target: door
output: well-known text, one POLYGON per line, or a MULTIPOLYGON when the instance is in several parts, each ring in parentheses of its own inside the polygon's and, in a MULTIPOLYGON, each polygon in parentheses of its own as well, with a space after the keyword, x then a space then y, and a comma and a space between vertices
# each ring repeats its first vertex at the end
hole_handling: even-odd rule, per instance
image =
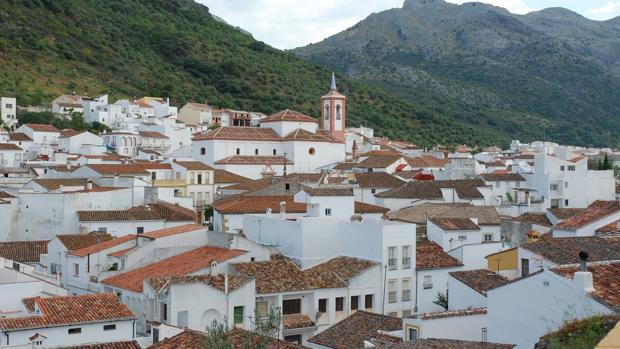
POLYGON ((529 274, 529 259, 522 258, 521 261, 521 267, 522 271, 521 275, 524 276, 530 275, 529 274))
POLYGON ((283 313, 284 315, 291 314, 300 314, 301 312, 301 299, 292 299, 290 300, 284 300, 283 303, 283 313))

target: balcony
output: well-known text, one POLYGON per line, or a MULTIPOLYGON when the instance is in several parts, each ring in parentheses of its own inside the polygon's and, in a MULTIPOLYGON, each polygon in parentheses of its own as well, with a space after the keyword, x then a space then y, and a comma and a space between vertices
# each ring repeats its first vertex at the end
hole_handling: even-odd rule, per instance
POLYGON ((388 269, 391 270, 396 270, 397 266, 397 259, 395 258, 392 258, 388 259, 388 269))
POLYGON ((403 257, 402 260, 402 268, 405 269, 410 269, 411 267, 411 258, 409 257, 403 257))
POLYGON ((153 185, 157 187, 185 187, 186 185, 186 181, 184 180, 171 180, 165 179, 159 180, 155 179, 157 180, 153 180, 153 185))
POLYGON ((402 293, 402 302, 411 301, 411 290, 403 290, 402 293))
POLYGON ((396 303, 397 301, 397 291, 390 291, 388 294, 388 303, 396 303))

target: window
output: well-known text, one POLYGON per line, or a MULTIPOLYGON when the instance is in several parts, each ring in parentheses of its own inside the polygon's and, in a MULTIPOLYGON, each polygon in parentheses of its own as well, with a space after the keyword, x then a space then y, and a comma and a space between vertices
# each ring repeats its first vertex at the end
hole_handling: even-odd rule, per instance
POLYGON ((564 201, 564 206, 567 207, 569 206, 569 201, 570 200, 566 199, 564 201))
POLYGON ((458 235, 458 240, 461 241, 465 241, 467 240, 467 236, 465 235, 460 235, 459 237, 458 235))
POLYGON ((550 190, 555 191, 559 190, 559 188, 558 184, 551 184, 550 186, 550 190))
POLYGON ((202 181, 202 174, 198 174, 197 177, 197 184, 203 184, 202 181))
POLYGON ((291 299, 287 300, 283 300, 283 311, 282 309, 283 314, 300 314, 301 312, 301 299, 291 299))
POLYGON ((101 233, 106 233, 107 231, 107 227, 100 227, 96 230, 101 233))
POLYGON ((241 324, 243 323, 244 313, 244 307, 242 306, 235 306, 234 309, 234 324, 236 325, 241 324))
POLYGON ((116 325, 114 324, 110 324, 108 325, 104 325, 103 328, 104 331, 111 331, 116 330, 116 325))
POLYGON ((75 276, 79 276, 79 264, 75 263, 73 265, 73 275, 75 276))
POLYGON ((410 317, 412 313, 412 311, 410 310, 403 310, 402 316, 403 318, 408 317, 410 317))
POLYGON ((498 181, 495 182, 495 187, 498 188, 500 188, 500 182, 498 181))
POLYGON ((327 299, 323 298, 324 299, 319 299, 318 306, 318 311, 321 313, 327 313, 327 299))
POLYGON ((81 328, 69 328, 68 330, 68 334, 71 335, 76 334, 80 334, 82 332, 81 328))
POLYGON ((408 329, 407 327, 408 340, 410 341, 414 341, 418 339, 418 330, 417 328, 409 327, 408 329))
POLYGON ((395 270, 396 268, 397 261, 396 260, 396 247, 389 247, 388 250, 388 266, 389 270, 395 270))
POLYGON ((236 155, 240 155, 240 148, 236 148, 236 155))
POLYGON ((188 326, 188 311, 179 311, 177 314, 177 326, 181 328, 187 328, 188 326))
POLYGON ((369 295, 365 295, 365 309, 372 309, 373 307, 373 294, 367 294, 369 295))
POLYGON ((336 110, 336 120, 341 120, 341 105, 337 105, 336 110))
POLYGON ((359 308, 359 296, 351 296, 351 298, 350 303, 351 301, 350 308, 352 310, 358 310, 359 308))
POLYGON ((403 302, 410 301, 411 299, 411 282, 409 278, 406 278, 402 280, 402 300, 403 302))
POLYGON ((285 185, 285 190, 288 191, 290 190, 290 185, 291 184, 287 183, 285 185))
POLYGON ((388 303, 396 303, 397 301, 397 297, 396 280, 389 280, 388 283, 388 303))
POLYGON ((568 182, 564 182, 565 186, 564 184, 565 188, 568 188, 568 182))
POLYGON ((411 267, 411 246, 403 246, 402 249, 402 268, 405 269, 410 269, 411 267))
POLYGON ((565 166, 563 165, 560 166, 560 171, 565 171, 565 166))
POLYGON ((259 153, 259 152, 258 148, 256 148, 254 153, 256 154, 254 155, 258 155, 259 153))
POLYGON ((493 240, 493 234, 484 234, 484 242, 492 242, 493 240))
POLYGON ((308 151, 310 155, 315 155, 316 151, 315 148, 311 147, 308 151))
POLYGON ((6 104, 6 108, 9 109, 13 108, 12 107, 12 104, 6 104))
POLYGON ((326 104, 325 106, 325 110, 324 114, 325 116, 325 120, 329 120, 330 118, 330 112, 329 105, 326 104))
POLYGON ((300 334, 296 334, 298 335, 294 335, 284 336, 284 340, 287 342, 291 343, 295 343, 301 345, 302 341, 302 335, 300 334))
POLYGON ((152 180, 156 180, 156 172, 152 172, 151 174, 151 178, 152 180))
POLYGON ((272 153, 274 156, 277 155, 276 148, 275 150, 274 148, 272 153))
POLYGON ((200 150, 200 155, 205 155, 206 153, 206 148, 204 147, 203 146, 200 150))
POLYGON ((261 317, 267 317, 269 312, 268 309, 268 302, 266 301, 258 301, 260 302, 256 302, 256 306, 257 312, 261 317))
POLYGON ((331 208, 326 208, 325 211, 325 216, 331 216, 332 212, 331 213, 331 208))
POLYGON ((376 193, 376 189, 371 189, 371 194, 375 195, 374 194, 376 193))
POLYGON ((521 274, 522 276, 526 276, 529 275, 529 259, 522 258, 521 261, 521 274))
POLYGON ((137 234, 143 234, 144 232, 144 227, 137 227, 136 230, 137 234))
POLYGON ((342 311, 344 311, 344 297, 337 297, 335 301, 336 303, 336 310, 337 312, 342 311))
POLYGON ((567 165, 567 170, 570 171, 574 171, 576 170, 576 166, 574 165, 569 165, 568 167, 567 165))
POLYGON ((433 284, 432 277, 431 275, 425 275, 423 279, 423 288, 425 289, 429 289, 433 288, 433 284))
POLYGON ((167 305, 166 303, 162 303, 162 320, 167 321, 168 319, 168 314, 167 305))
POLYGON ((515 188, 520 188, 521 184, 521 183, 520 181, 516 181, 514 185, 515 188))

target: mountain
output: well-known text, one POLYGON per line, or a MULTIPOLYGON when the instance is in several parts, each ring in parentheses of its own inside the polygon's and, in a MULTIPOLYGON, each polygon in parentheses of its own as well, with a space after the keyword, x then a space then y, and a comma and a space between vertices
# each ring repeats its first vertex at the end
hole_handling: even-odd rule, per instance
MULTIPOLYGON (((148 95, 170 97, 173 103, 181 105, 187 101, 208 102, 213 106, 259 111, 270 113, 289 107, 318 117, 320 110, 320 96, 329 90, 330 69, 303 60, 291 53, 274 49, 211 15, 207 7, 187 0, 3 0, 0 4, 0 95, 16 95, 20 105, 49 103, 54 97, 62 93, 94 94, 108 93, 114 98, 148 95)), ((348 125, 374 127, 378 135, 410 140, 423 146, 466 143, 476 145, 506 143, 509 137, 485 130, 479 130, 375 87, 369 88, 362 83, 338 76, 340 91, 348 96, 348 125)))
POLYGON ((403 7, 373 14, 350 28, 318 43, 295 49, 294 53, 308 61, 326 65, 361 82, 387 89, 412 102, 466 124, 527 140, 538 138, 582 145, 620 146, 617 131, 620 127, 620 17, 603 22, 589 20, 566 9, 552 8, 523 15, 515 15, 502 8, 480 3, 451 4, 440 0, 405 0, 403 7))

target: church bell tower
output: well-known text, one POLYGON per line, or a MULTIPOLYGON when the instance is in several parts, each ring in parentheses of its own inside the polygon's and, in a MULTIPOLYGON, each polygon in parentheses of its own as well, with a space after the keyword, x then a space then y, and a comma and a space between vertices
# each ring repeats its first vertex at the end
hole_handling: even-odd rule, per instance
POLYGON ((330 92, 322 97, 321 128, 324 130, 328 131, 336 138, 342 141, 346 140, 345 139, 346 111, 346 97, 338 92, 336 84, 335 74, 332 72, 330 92))

